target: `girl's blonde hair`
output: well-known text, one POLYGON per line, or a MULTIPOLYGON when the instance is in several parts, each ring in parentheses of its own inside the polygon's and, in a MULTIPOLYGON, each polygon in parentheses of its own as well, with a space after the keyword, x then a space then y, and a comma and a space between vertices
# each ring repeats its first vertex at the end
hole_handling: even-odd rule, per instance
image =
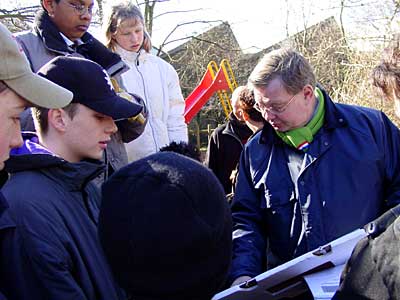
POLYGON ((107 47, 113 51, 115 51, 116 42, 113 38, 113 36, 117 31, 121 23, 129 19, 133 19, 139 22, 143 25, 144 34, 144 38, 142 47, 146 52, 150 52, 152 47, 150 37, 146 30, 145 25, 145 21, 140 9, 136 6, 130 1, 120 2, 122 3, 115 4, 110 7, 108 12, 103 20, 103 26, 106 40, 105 43, 107 47))

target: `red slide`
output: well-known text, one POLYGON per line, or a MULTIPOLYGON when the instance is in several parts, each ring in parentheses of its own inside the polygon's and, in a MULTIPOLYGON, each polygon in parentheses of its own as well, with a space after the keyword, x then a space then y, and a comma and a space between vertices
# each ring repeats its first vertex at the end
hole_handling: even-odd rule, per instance
POLYGON ((207 70, 202 79, 200 83, 190 94, 185 101, 185 109, 184 113, 185 121, 188 124, 192 119, 199 111, 202 107, 213 95, 216 91, 221 90, 229 90, 229 86, 225 76, 222 68, 219 69, 214 79, 213 78, 209 67, 207 70))

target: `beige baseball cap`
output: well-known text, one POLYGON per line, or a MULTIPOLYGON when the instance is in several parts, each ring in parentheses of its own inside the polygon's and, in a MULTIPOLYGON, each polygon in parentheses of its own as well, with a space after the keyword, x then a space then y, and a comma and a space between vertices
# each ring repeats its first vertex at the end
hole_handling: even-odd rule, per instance
POLYGON ((7 86, 19 95, 33 104, 33 105, 48 108, 59 108, 64 107, 70 103, 73 97, 73 93, 32 72, 27 58, 11 33, 4 25, 0 23, 0 80, 5 82, 7 86))

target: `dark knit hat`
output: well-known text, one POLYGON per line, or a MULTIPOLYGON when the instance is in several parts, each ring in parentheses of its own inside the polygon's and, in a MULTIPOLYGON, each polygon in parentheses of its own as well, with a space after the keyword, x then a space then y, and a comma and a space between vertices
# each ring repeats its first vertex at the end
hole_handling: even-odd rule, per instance
POLYGON ((137 300, 163 299, 168 300, 209 299, 223 287, 231 261, 231 241, 232 227, 230 210, 225 198, 223 188, 212 172, 194 160, 172 152, 160 152, 132 163, 116 172, 102 187, 103 198, 99 221, 99 237, 110 265, 119 284, 137 300))

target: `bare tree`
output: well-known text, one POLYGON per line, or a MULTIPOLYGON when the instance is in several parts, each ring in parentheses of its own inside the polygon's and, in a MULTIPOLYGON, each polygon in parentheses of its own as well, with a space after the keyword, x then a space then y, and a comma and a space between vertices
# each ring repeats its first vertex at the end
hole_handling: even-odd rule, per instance
POLYGON ((30 6, 26 7, 10 9, 11 10, 4 9, 0 9, 0 21, 6 25, 11 31, 20 31, 29 28, 30 25, 34 20, 36 12, 40 9, 40 5, 30 6))

